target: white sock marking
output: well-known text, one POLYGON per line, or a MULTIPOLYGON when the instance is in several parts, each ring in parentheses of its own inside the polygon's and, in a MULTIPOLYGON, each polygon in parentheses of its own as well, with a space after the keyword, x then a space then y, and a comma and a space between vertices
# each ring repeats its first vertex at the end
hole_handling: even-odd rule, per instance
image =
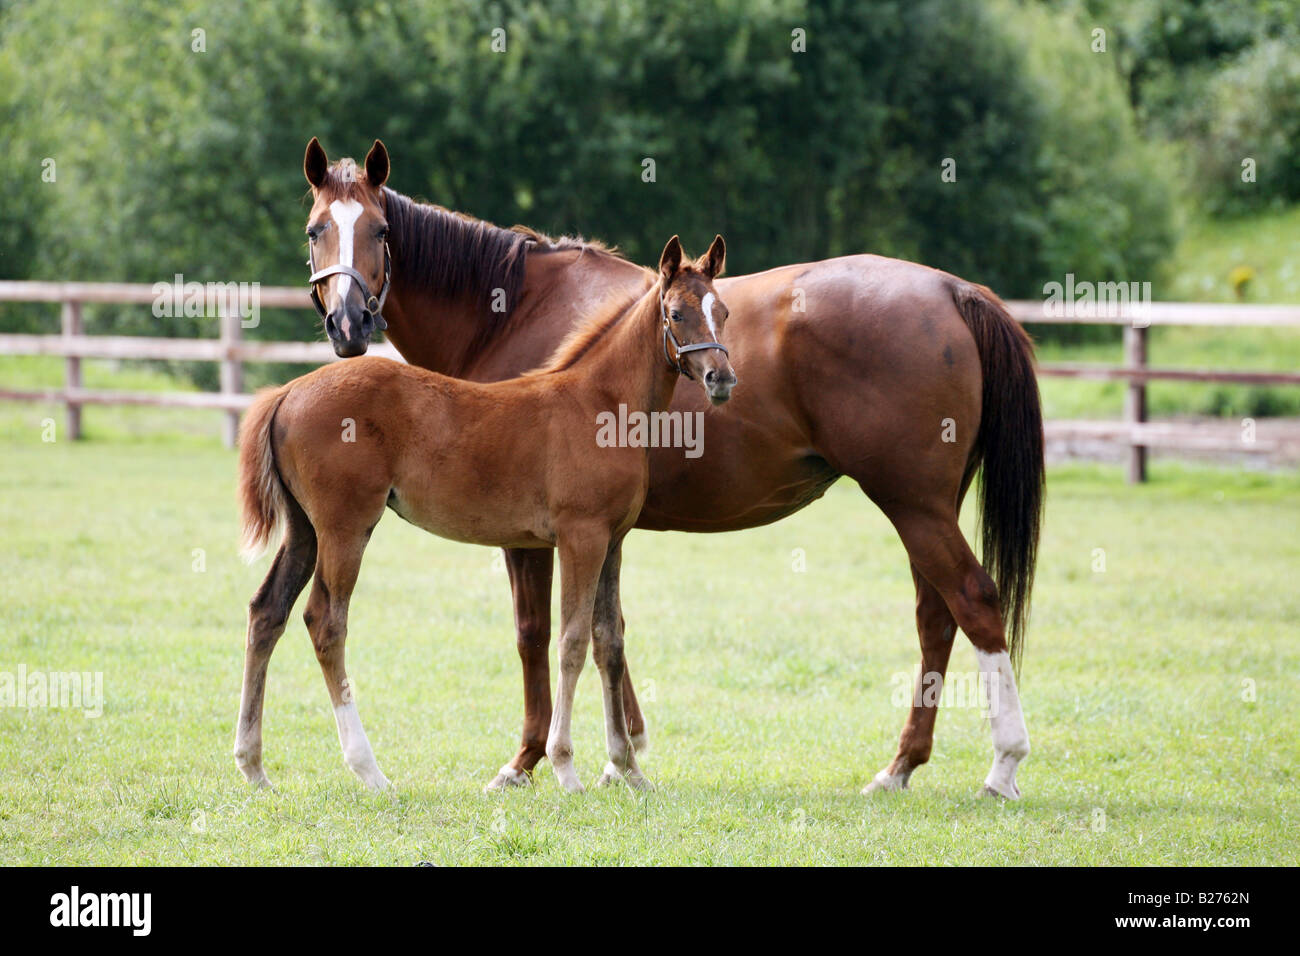
POLYGON ((1029 753, 1029 741, 1009 655, 1005 651, 991 654, 975 650, 980 671, 984 675, 995 755, 986 785, 1005 796, 1014 797, 1020 795, 1015 783, 1015 775, 1018 764, 1029 753))

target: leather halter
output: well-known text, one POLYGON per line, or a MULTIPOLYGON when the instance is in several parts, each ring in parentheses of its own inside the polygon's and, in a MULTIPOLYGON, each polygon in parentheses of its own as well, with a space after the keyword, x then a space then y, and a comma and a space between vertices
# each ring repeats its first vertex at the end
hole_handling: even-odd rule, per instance
POLYGON ((308 281, 310 290, 311 301, 322 318, 326 318, 326 308, 316 284, 333 275, 347 275, 355 281, 365 298, 364 312, 371 318, 375 331, 386 330, 387 325, 382 315, 382 309, 390 287, 391 273, 391 258, 388 243, 384 240, 384 274, 383 283, 378 296, 372 294, 364 277, 354 268, 338 263, 316 271, 314 263, 314 246, 309 243, 309 257, 308 264, 312 271, 308 281))
POLYGON ((669 317, 667 313, 665 300, 662 289, 659 295, 659 301, 663 326, 663 344, 664 356, 673 370, 693 381, 694 377, 681 362, 681 357, 685 354, 696 351, 711 349, 718 349, 729 357, 728 349, 720 343, 714 341, 683 345, 676 339, 671 330, 669 317), (670 340, 674 349, 674 353, 670 353, 669 348, 670 340))

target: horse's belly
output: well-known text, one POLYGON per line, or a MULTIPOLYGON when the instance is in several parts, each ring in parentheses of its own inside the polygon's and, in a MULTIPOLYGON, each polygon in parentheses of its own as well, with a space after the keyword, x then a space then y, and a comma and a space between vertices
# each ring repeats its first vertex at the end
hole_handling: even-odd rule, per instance
POLYGON ((554 542, 543 522, 538 520, 536 510, 520 499, 501 496, 488 501, 481 500, 475 495, 460 495, 426 487, 394 487, 387 506, 406 521, 436 536, 460 542, 498 547, 522 548, 551 546, 554 542))
POLYGON ((650 530, 727 531, 759 526, 782 519, 822 496, 839 475, 810 449, 783 447, 730 455, 692 459, 673 457, 669 449, 657 458, 652 454, 651 485, 636 527, 650 530))

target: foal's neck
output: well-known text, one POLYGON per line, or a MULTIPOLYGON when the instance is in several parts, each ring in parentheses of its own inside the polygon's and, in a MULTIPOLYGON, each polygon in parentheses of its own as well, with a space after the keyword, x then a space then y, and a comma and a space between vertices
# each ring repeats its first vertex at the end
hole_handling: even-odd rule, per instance
POLYGON ((662 340, 660 295, 662 286, 657 282, 632 304, 572 367, 587 381, 628 405, 629 410, 655 411, 664 410, 670 404, 678 375, 665 356, 662 340))

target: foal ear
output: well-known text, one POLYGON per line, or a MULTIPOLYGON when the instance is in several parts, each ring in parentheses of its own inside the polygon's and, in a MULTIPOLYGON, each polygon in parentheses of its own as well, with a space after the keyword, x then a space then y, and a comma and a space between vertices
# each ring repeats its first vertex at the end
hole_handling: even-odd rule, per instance
POLYGON ((680 267, 683 256, 682 247, 678 236, 674 235, 665 246, 660 258, 659 271, 666 285, 671 281, 680 267))
POLYGON ((715 278, 725 270, 726 249, 723 237, 718 233, 705 256, 701 260, 701 267, 711 278, 715 278))
POLYGON ((317 138, 313 137, 307 146, 304 158, 304 174, 310 185, 314 188, 318 188, 324 183, 328 168, 328 159, 317 138))
POLYGON ((366 157, 364 165, 368 181, 371 187, 377 190, 383 186, 390 174, 390 161, 388 152, 382 141, 376 139, 366 157))

